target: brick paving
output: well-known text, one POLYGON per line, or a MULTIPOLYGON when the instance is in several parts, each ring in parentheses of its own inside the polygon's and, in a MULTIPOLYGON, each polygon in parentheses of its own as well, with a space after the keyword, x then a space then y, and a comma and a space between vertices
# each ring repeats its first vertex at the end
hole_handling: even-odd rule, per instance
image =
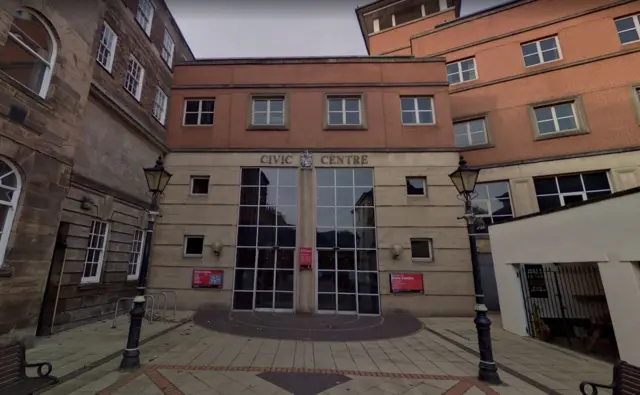
POLYGON ((608 364, 546 344, 506 333, 496 324, 492 333, 498 362, 505 368, 499 371, 505 385, 488 387, 475 379, 478 360, 473 348, 473 322, 468 319, 424 319, 425 329, 404 337, 369 341, 315 341, 289 340, 249 337, 217 332, 190 323, 150 341, 142 347, 142 369, 132 373, 118 371, 119 358, 99 366, 48 391, 45 395, 156 395, 169 394, 202 395, 208 394, 273 395, 291 394, 300 395, 390 395, 505 395, 578 394, 578 383, 583 379, 610 378, 611 370, 608 364), (550 368, 537 371, 544 360, 565 376, 560 385, 548 381, 550 368), (310 385, 297 385, 296 380, 310 385))

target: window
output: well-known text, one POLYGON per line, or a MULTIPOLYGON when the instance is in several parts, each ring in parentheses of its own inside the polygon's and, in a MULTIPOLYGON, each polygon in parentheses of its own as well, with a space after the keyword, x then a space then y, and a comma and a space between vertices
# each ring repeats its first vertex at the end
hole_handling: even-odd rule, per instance
POLYGON ((210 180, 209 176, 191 176, 190 189, 191 195, 207 195, 209 190, 209 180, 210 180))
POLYGON ((18 172, 14 166, 10 163, 0 159, 0 267, 3 265, 5 253, 12 228, 15 214, 21 190, 21 180, 18 172))
POLYGON ((14 13, 14 18, 10 27, 5 45, 0 50, 0 70, 4 73, 44 99, 47 94, 57 50, 56 42, 52 31, 45 22, 35 15, 25 10, 19 10, 14 13))
POLYGON ((616 27, 621 44, 626 44, 634 42, 640 41, 640 14, 635 15, 617 19, 615 22, 616 27))
POLYGON ((165 124, 167 108, 167 103, 168 99, 167 96, 161 88, 157 86, 157 91, 155 96, 152 114, 161 124, 165 124))
POLYGON ((150 36, 154 12, 154 8, 150 0, 139 0, 138 5, 137 13, 135 18, 138 23, 143 29, 148 36, 150 36))
POLYGON ((406 192, 408 196, 426 196, 426 177, 406 177, 406 192))
POLYGON ((145 70, 135 57, 131 54, 127 67, 124 86, 127 91, 132 95, 139 101, 141 97, 142 89, 142 82, 143 84, 145 70))
POLYGON ((169 33, 168 30, 165 29, 163 44, 161 51, 161 57, 171 68, 172 64, 174 55, 175 46, 174 42, 169 33))
POLYGON ((502 222, 513 217, 513 213, 510 198, 510 194, 508 182, 505 181, 501 182, 478 183, 475 188, 476 195, 472 198, 472 208, 477 217, 483 220, 484 226, 480 227, 476 226, 476 233, 487 233, 489 225, 502 222))
POLYGON ((533 42, 526 43, 521 45, 522 52, 525 66, 527 67, 550 62, 560 59, 561 56, 557 37, 553 37, 533 42))
POLYGON ((456 122, 453 124, 454 128, 454 139, 456 147, 467 147, 487 144, 488 140, 486 130, 486 123, 484 118, 475 119, 466 121, 456 122))
POLYGON ((98 63, 104 67, 107 71, 111 72, 117 43, 118 37, 109 25, 105 22, 102 29, 100 39, 98 51, 97 58, 98 63))
POLYGON ((345 125, 362 125, 361 108, 361 97, 327 97, 328 107, 328 125, 332 126, 345 125))
POLYGON ((432 239, 412 239, 410 240, 411 244, 411 254, 412 260, 417 261, 433 261, 432 239))
POLYGON ((476 66, 475 58, 473 58, 451 63, 446 65, 447 76, 450 84, 455 84, 463 82, 470 81, 477 79, 476 66))
POLYGON ((578 130, 578 124, 575 112, 575 102, 569 102, 567 103, 563 103, 544 106, 534 108, 534 111, 538 133, 541 135, 546 135, 561 132, 566 132, 578 130))
POLYGON ((269 125, 284 125, 284 97, 275 98, 256 98, 252 99, 252 125, 260 126, 269 125))
POLYGON ((537 178, 534 178, 534 184, 538 203, 540 211, 543 211, 561 207, 567 204, 584 201, 594 197, 608 195, 612 193, 608 177, 605 171, 598 172, 567 175, 537 178))
POLYGON ((134 231, 129 258, 127 274, 129 280, 136 279, 138 278, 141 265, 144 241, 144 231, 140 229, 137 229, 134 231))
POLYGON ((81 282, 82 283, 99 282, 103 266, 108 228, 108 223, 94 220, 91 224, 88 243, 81 282))
POLYGON ((205 100, 186 100, 185 104, 184 125, 188 126, 197 125, 212 125, 214 120, 214 100, 210 99, 205 100))
POLYGON ((198 257, 202 256, 204 247, 204 236, 185 236, 184 243, 184 257, 198 257))
POLYGON ((401 97, 401 116, 403 125, 434 124, 433 101, 431 97, 401 97))

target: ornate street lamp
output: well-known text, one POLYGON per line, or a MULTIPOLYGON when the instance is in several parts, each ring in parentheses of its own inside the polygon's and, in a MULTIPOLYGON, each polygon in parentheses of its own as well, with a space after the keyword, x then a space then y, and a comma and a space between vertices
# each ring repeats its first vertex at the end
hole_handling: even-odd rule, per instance
POLYGON ((159 214, 158 209, 158 198, 163 192, 172 176, 164 167, 162 157, 158 157, 155 166, 143 169, 144 173, 151 196, 151 200, 148 212, 148 221, 145 236, 143 252, 136 290, 137 294, 133 300, 133 306, 130 312, 130 324, 127 343, 120 366, 124 370, 132 370, 140 367, 140 358, 139 343, 142 323, 145 313, 145 296, 148 270, 152 239, 156 216, 159 214))
POLYGON ((501 384, 501 380, 498 374, 497 366, 493 358, 490 330, 491 322, 487 315, 488 310, 484 302, 484 295, 480 273, 476 241, 474 236, 476 229, 476 218, 472 208, 471 202, 474 195, 475 186, 479 175, 479 170, 469 168, 463 157, 460 157, 459 165, 457 169, 449 175, 452 182, 463 199, 465 204, 465 213, 462 218, 466 219, 471 256, 475 295, 475 309, 476 315, 474 321, 476 326, 480 356, 478 379, 491 384, 501 384))

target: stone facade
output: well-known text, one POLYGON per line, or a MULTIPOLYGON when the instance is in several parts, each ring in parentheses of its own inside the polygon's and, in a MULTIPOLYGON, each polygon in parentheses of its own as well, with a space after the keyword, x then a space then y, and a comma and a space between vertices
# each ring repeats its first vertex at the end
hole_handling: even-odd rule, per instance
MULTIPOLYGON (((401 310, 420 316, 465 316, 473 312, 473 286, 465 221, 458 219, 463 211, 462 202, 456 199, 456 191, 447 175, 457 167, 458 155, 454 152, 334 152, 322 150, 313 152, 313 170, 299 170, 299 152, 282 152, 292 157, 291 164, 284 165, 297 171, 299 176, 297 206, 297 245, 295 267, 299 265, 298 254, 299 248, 311 248, 316 251, 316 226, 318 222, 315 201, 316 190, 315 171, 319 169, 352 166, 322 163, 321 157, 327 155, 368 157, 365 168, 373 168, 380 298, 382 314, 401 310), (424 293, 391 294, 389 277, 391 273, 423 274, 424 293), (432 240, 433 258, 429 261, 412 260, 411 239, 426 238, 432 240), (427 196, 407 196, 405 177, 427 177, 427 196), (401 245, 403 252, 397 259, 392 258, 393 245, 401 245)), ((235 275, 238 216, 240 197, 241 169, 248 167, 265 167, 263 156, 273 152, 256 152, 199 153, 173 152, 167 157, 167 168, 174 174, 161 202, 162 214, 156 228, 153 253, 153 264, 150 270, 149 288, 156 291, 171 290, 178 292, 178 308, 193 309, 209 304, 216 304, 230 308, 235 275), (224 272, 222 289, 192 288, 192 276, 195 269, 220 270, 224 272), (204 235, 204 246, 202 257, 184 256, 184 238, 189 235, 204 235), (195 196, 189 192, 191 176, 209 176, 210 190, 207 196, 195 196), (212 247, 216 242, 223 246, 219 257, 214 253, 212 247)), ((295 312, 318 312, 315 296, 317 288, 316 275, 317 259, 314 255, 313 271, 295 271, 295 312)))
POLYGON ((69 185, 78 131, 89 92, 94 59, 91 51, 102 7, 99 1, 69 2, 16 1, 7 0, 0 7, 0 48, 0 96, 0 159, 16 168, 21 186, 15 193, 19 193, 16 207, 11 209, 13 220, 2 233, 10 233, 0 269, 0 337, 12 337, 33 334, 38 321, 43 293, 47 279, 62 207, 69 185), (4 72, 12 61, 8 47, 14 45, 8 33, 17 9, 29 10, 35 16, 54 33, 57 55, 52 66, 51 83, 48 90, 41 95, 30 90, 4 72), (24 110, 27 114, 23 120, 20 115, 24 110))
POLYGON ((74 162, 70 191, 65 201, 62 221, 69 224, 66 260, 60 284, 56 281, 49 281, 49 287, 58 289, 57 308, 55 295, 46 299, 43 310, 51 315, 56 308, 52 331, 63 330, 111 315, 119 298, 132 296, 135 292, 136 278, 127 275, 135 231, 144 226, 148 190, 142 169, 153 165, 156 159, 168 152, 164 142, 166 134, 165 124, 152 115, 157 88, 170 95, 173 64, 169 65, 161 56, 165 29, 175 44, 173 62, 194 58, 163 0, 153 2, 154 10, 149 36, 135 19, 139 0, 108 2, 93 41, 93 54, 98 52, 102 24, 106 23, 118 37, 110 70, 96 61, 88 102, 83 114, 74 162), (90 237, 91 223, 95 220, 108 224, 104 255, 99 274, 90 282, 82 280, 90 237), (130 54, 134 56, 145 70, 139 99, 124 89, 130 54), (83 208, 82 199, 91 202, 83 208))

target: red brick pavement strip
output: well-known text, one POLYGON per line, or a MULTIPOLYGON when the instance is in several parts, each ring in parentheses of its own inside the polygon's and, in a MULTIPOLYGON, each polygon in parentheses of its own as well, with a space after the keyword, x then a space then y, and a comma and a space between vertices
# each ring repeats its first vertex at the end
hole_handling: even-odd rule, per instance
POLYGON ((478 381, 476 378, 468 376, 457 376, 376 372, 371 372, 344 370, 326 369, 267 367, 239 367, 196 365, 146 365, 145 367, 123 377, 110 386, 99 392, 98 395, 112 395, 133 381, 143 373, 166 395, 185 395, 158 371, 162 369, 188 371, 226 371, 249 372, 277 372, 300 373, 340 374, 353 376, 415 379, 424 380, 455 380, 460 381, 442 395, 462 395, 475 386, 487 395, 500 395, 495 390, 478 381))

